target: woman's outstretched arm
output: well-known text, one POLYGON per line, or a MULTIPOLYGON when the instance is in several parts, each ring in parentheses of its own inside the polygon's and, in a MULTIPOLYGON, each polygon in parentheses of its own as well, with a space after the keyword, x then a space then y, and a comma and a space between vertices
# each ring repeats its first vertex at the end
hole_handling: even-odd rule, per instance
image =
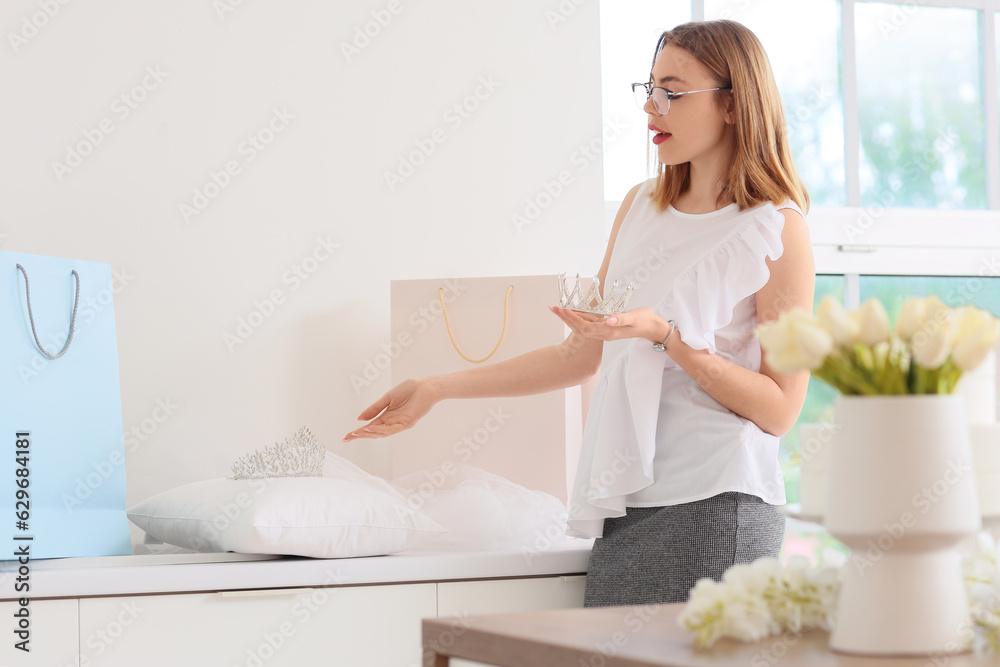
MULTIPOLYGON (((445 399, 502 396, 519 396, 542 393, 581 384, 599 371, 604 342, 573 333, 560 344, 538 349, 505 361, 449 374, 404 381, 391 389, 359 415, 358 420, 371 422, 347 434, 343 440, 384 437, 410 428, 438 402, 445 399)), ((613 248, 621 225, 641 184, 634 187, 625 198, 617 215, 598 277, 603 288, 613 248)), ((584 321, 594 321, 601 318, 579 315, 584 321)))
POLYGON ((518 396, 542 393, 581 384, 599 370, 603 343, 571 334, 563 343, 535 350, 503 362, 443 375, 407 380, 394 387, 359 415, 358 419, 372 422, 345 435, 344 442, 359 438, 380 438, 410 428, 438 402, 450 398, 471 398, 497 396, 518 396))

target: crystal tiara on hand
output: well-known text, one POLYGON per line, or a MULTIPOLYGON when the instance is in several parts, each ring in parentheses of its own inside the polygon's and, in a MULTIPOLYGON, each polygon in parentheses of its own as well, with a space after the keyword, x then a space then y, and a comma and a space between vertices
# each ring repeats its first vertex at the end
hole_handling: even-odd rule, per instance
POLYGON ((593 278, 589 292, 584 297, 580 276, 576 274, 575 286, 570 290, 565 273, 560 273, 559 278, 559 287, 560 291, 559 306, 565 309, 607 316, 625 312, 627 303, 636 286, 634 281, 630 282, 625 288, 622 293, 618 295, 618 280, 614 281, 606 298, 602 299, 600 293, 600 281, 598 277, 593 278))

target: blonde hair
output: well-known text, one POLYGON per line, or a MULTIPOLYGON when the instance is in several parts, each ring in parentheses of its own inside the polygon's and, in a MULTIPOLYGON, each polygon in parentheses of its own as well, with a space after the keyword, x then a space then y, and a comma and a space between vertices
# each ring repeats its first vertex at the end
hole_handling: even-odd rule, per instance
MULTIPOLYGON (((718 102, 731 95, 734 111, 734 122, 731 126, 728 167, 724 176, 720 202, 732 200, 743 210, 769 201, 777 205, 791 199, 806 213, 809 205, 808 194, 797 173, 789 150, 785 119, 780 97, 766 53, 756 36, 742 24, 728 20, 684 23, 660 35, 652 63, 666 45, 677 46, 687 51, 706 67, 720 85, 732 87, 715 93, 718 102)), ((654 190, 650 195, 661 213, 690 187, 690 162, 671 166, 659 162, 654 190)))

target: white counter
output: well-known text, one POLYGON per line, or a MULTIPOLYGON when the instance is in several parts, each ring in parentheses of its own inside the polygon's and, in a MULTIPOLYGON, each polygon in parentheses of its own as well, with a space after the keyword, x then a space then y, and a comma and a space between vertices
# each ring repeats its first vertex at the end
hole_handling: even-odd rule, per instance
MULTIPOLYGON (((540 550, 529 549, 488 552, 413 552, 386 556, 343 559, 325 559, 243 554, 170 554, 39 560, 30 562, 30 598, 74 598, 96 596, 307 587, 546 576, 585 573, 593 540, 569 539, 540 550)), ((14 593, 17 562, 3 560, 0 564, 0 600, 11 600, 23 595, 14 593)))

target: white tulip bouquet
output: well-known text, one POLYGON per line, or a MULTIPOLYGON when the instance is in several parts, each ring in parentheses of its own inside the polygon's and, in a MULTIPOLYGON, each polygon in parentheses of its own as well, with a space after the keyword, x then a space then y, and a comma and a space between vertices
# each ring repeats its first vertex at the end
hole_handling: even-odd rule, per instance
POLYGON ((848 311, 829 295, 821 301, 815 317, 799 307, 783 312, 777 320, 759 325, 755 330, 768 364, 779 372, 794 373, 807 369, 846 395, 925 394, 951 393, 962 373, 974 369, 983 361, 1000 338, 1000 321, 987 311, 970 306, 950 308, 935 296, 906 299, 893 330, 885 307, 878 299, 869 299, 854 311, 848 311))

